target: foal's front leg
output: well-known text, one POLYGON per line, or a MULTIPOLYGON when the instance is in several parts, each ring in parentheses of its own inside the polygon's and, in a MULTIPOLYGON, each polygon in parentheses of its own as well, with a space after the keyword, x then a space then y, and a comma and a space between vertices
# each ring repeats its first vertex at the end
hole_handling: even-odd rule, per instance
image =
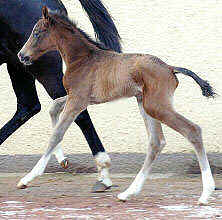
POLYGON ((47 150, 46 152, 41 158, 35 166, 30 173, 28 173, 25 177, 21 179, 17 186, 19 188, 26 188, 26 185, 36 177, 43 174, 44 171, 50 158, 56 147, 62 140, 65 133, 71 124, 75 119, 87 106, 85 103, 85 105, 77 98, 73 99, 72 97, 68 97, 66 103, 65 108, 58 123, 54 129, 53 133, 49 141, 49 145, 47 150), (79 105, 81 102, 81 106, 79 105))

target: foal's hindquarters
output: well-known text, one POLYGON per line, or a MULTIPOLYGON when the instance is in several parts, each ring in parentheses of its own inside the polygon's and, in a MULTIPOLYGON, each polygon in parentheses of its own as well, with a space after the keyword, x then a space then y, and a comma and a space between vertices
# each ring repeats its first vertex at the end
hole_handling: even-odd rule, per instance
POLYGON ((147 155, 141 170, 139 172, 131 185, 122 193, 118 194, 118 199, 124 201, 128 200, 131 196, 139 194, 146 180, 150 174, 152 163, 157 156, 161 151, 165 145, 165 139, 162 131, 161 122, 165 124, 181 134, 194 146, 201 170, 203 186, 203 191, 201 196, 199 199, 199 204, 207 204, 209 198, 215 189, 215 185, 205 150, 203 145, 200 127, 176 112, 172 105, 174 92, 178 84, 178 81, 174 73, 174 68, 167 65, 158 60, 154 63, 150 67, 142 72, 142 96, 137 96, 137 100, 142 117, 143 117, 149 138, 149 142, 147 155))

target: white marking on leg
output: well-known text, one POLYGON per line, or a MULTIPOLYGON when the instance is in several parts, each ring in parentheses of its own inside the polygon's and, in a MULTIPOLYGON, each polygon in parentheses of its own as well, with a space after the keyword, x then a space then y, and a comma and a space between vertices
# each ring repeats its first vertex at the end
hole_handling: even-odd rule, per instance
POLYGON ((143 108, 142 104, 138 99, 138 103, 140 110, 141 114, 143 117, 147 130, 148 136, 150 132, 150 141, 148 149, 148 152, 145 160, 143 166, 130 186, 122 193, 120 193, 117 198, 123 201, 130 199, 131 196, 138 195, 142 189, 144 184, 150 173, 152 164, 157 155, 159 154, 165 145, 165 141, 162 132, 162 130, 160 122, 147 115, 143 108))
POLYGON ((118 196, 117 196, 119 200, 125 201, 129 199, 130 199, 131 196, 135 196, 139 194, 141 191, 144 184, 146 180, 148 175, 144 175, 143 170, 142 172, 142 168, 135 178, 131 185, 122 193, 118 194, 118 196))
POLYGON ((96 164, 98 169, 98 180, 102 182, 106 187, 112 186, 112 182, 109 176, 109 169, 111 165, 111 161, 109 155, 105 152, 99 152, 95 157, 96 164))
POLYGON ((208 203, 208 200, 212 194, 215 189, 215 184, 211 171, 210 167, 206 169, 207 170, 202 171, 202 177, 203 187, 203 191, 200 198, 199 199, 199 204, 203 204, 204 205, 208 203))
POLYGON ((45 169, 47 165, 49 160, 50 160, 50 155, 46 157, 44 154, 35 166, 31 171, 30 173, 29 173, 24 177, 20 180, 17 186, 20 187, 23 185, 26 185, 36 177, 41 175, 43 174, 45 169))
POLYGON ((54 153, 56 158, 60 165, 61 163, 61 162, 65 160, 66 158, 64 155, 64 153, 62 147, 59 145, 58 144, 54 153))
POLYGON ((200 205, 206 205, 208 202, 208 200, 215 189, 215 184, 211 171, 209 163, 206 152, 203 146, 202 136, 200 127, 197 125, 193 124, 193 128, 192 132, 190 131, 187 136, 188 140, 192 143, 195 149, 196 154, 198 159, 201 171, 202 176, 203 190, 201 196, 198 201, 200 205))

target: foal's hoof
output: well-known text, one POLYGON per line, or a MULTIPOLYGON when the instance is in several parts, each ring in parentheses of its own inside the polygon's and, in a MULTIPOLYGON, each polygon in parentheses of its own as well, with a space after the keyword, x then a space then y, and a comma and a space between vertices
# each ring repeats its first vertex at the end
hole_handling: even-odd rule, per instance
POLYGON ((21 182, 20 181, 17 185, 17 188, 20 189, 26 189, 27 187, 27 185, 25 185, 21 182))
POLYGON ((101 181, 97 181, 92 188, 92 192, 94 193, 105 192, 106 190, 111 188, 111 186, 107 186, 103 183, 101 181))
POLYGON ((198 205, 201 206, 207 206, 208 205, 208 201, 204 201, 198 200, 198 205))
POLYGON ((199 206, 206 206, 210 203, 208 203, 208 199, 206 198, 201 198, 203 197, 199 198, 198 203, 199 206))
POLYGON ((125 202, 130 199, 128 197, 124 192, 117 195, 117 197, 118 201, 125 202))
POLYGON ((69 165, 69 161, 66 159, 65 159, 59 164, 65 169, 67 169, 69 165))

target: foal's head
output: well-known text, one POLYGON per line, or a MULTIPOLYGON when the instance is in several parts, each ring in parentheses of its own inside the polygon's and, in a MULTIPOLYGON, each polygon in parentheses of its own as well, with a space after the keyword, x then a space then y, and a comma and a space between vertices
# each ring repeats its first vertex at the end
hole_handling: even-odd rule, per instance
POLYGON ((41 56, 47 52, 54 50, 56 50, 56 45, 55 38, 53 35, 53 31, 55 27, 55 22, 51 16, 46 6, 45 5, 42 9, 42 17, 37 23, 34 27, 32 32, 28 40, 18 54, 20 61, 26 65, 31 65, 33 61, 37 59, 41 56))

